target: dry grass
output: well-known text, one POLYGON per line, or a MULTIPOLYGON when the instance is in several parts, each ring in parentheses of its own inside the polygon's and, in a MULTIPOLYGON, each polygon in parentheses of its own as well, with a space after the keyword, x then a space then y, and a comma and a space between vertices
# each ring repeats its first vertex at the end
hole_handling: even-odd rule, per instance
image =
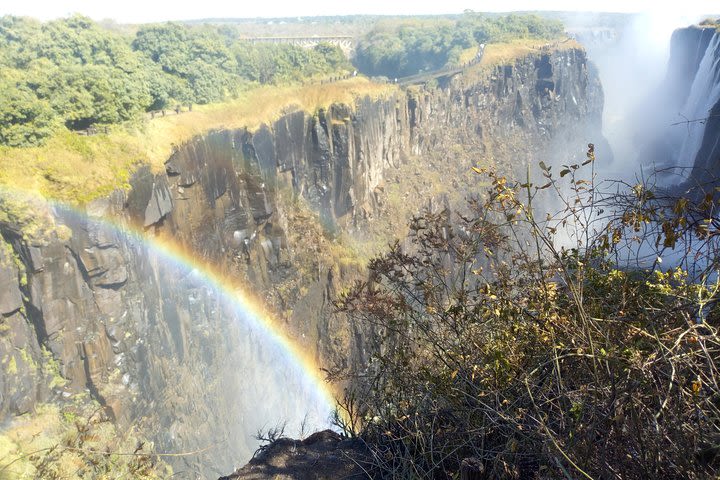
POLYGON ((532 39, 519 39, 504 43, 489 44, 486 46, 483 58, 480 64, 481 67, 492 67, 501 64, 506 64, 533 53, 538 53, 544 50, 556 51, 582 47, 574 40, 567 38, 567 39, 551 41, 532 39))
POLYGON ((48 405, 40 408, 32 415, 22 416, 6 429, 0 437, 0 479, 21 478, 31 478, 36 470, 24 456, 36 451, 41 451, 54 445, 53 440, 63 432, 60 427, 59 412, 57 407, 48 405))
POLYGON ((582 49, 583 47, 573 39, 567 38, 555 40, 517 39, 509 42, 488 44, 485 48, 481 62, 466 69, 463 74, 463 81, 466 85, 481 82, 499 65, 511 65, 517 60, 525 57, 529 55, 536 55, 544 52, 548 53, 573 49, 582 49))
POLYGON ((475 58, 479 50, 479 48, 477 45, 466 49, 462 51, 459 57, 459 63, 464 64, 468 63, 475 58))
POLYGON ((132 171, 145 159, 145 150, 141 139, 118 127, 109 136, 82 137, 67 131, 61 132, 43 146, 30 148, 16 148, 0 147, 0 186, 6 186, 25 191, 36 191, 46 197, 78 204, 109 193, 114 189, 125 187, 132 171))
POLYGON ((106 135, 82 136, 66 131, 59 133, 42 147, 18 148, 0 147, 0 185, 23 190, 37 191, 46 197, 74 204, 81 204, 108 194, 116 188, 126 188, 131 174, 141 164, 150 164, 154 171, 161 171, 174 146, 181 144, 195 136, 212 129, 246 127, 252 130, 264 123, 270 123, 287 111, 297 109, 313 112, 334 103, 354 104, 356 99, 366 96, 377 98, 386 97, 396 90, 394 86, 373 83, 359 77, 329 84, 279 87, 262 87, 242 93, 238 98, 228 102, 194 107, 192 112, 156 118, 135 126, 116 126, 106 135))
POLYGON ((150 465, 150 455, 153 444, 143 441, 143 448, 136 450, 142 439, 134 427, 121 431, 102 414, 102 409, 96 404, 86 404, 79 398, 75 404, 60 406, 48 404, 39 404, 33 413, 17 417, 0 433, 0 480, 61 479, 91 479, 129 478, 148 480, 156 480, 167 477, 161 474, 172 474, 170 469, 159 457, 153 457, 156 462, 155 466, 150 465))
POLYGON ((301 110, 314 112, 333 103, 342 103, 353 105, 356 99, 368 95, 374 98, 386 97, 396 89, 390 85, 373 83, 363 78, 358 77, 329 84, 280 87, 261 87, 244 93, 237 99, 230 102, 195 107, 192 113, 175 116, 168 116, 151 121, 146 130, 146 137, 155 146, 149 153, 148 158, 153 167, 161 167, 171 152, 171 145, 164 139, 170 139, 174 143, 181 143, 209 129, 222 128, 247 128, 253 131, 263 124, 271 122, 291 110, 301 110))

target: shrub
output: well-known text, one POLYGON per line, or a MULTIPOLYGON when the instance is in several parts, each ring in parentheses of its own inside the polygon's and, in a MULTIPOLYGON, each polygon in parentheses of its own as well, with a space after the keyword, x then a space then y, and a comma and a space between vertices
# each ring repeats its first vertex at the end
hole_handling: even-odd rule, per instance
POLYGON ((488 193, 470 201, 467 212, 427 212, 413 220, 408 247, 396 246, 370 263, 371 280, 358 284, 341 298, 337 307, 374 331, 370 360, 363 369, 346 373, 351 385, 339 409, 345 413, 340 424, 362 436, 373 451, 373 470, 380 478, 455 478, 463 460, 471 456, 489 478, 707 478, 718 475, 720 431, 716 294, 720 288, 716 260, 718 226, 712 194, 693 199, 656 194, 646 185, 624 185, 608 190, 579 174, 595 161, 592 145, 585 164, 564 166, 557 177, 542 163, 542 185, 514 181, 483 171, 493 185, 488 193), (541 215, 540 203, 562 205, 558 214, 541 215), (662 269, 661 257, 674 258, 672 266, 662 269))

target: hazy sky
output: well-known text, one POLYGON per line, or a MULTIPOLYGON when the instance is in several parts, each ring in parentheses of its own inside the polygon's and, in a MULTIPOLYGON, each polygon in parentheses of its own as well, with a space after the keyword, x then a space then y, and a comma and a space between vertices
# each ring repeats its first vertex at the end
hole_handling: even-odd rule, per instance
POLYGON ((0 0, 0 15, 8 14, 32 16, 37 18, 48 19, 65 16, 72 13, 81 13, 97 20, 109 18, 128 23, 220 17, 263 17, 368 14, 425 14, 460 13, 467 8, 477 11, 549 10, 637 12, 642 11, 652 11, 656 13, 666 8, 662 4, 672 4, 679 13, 713 13, 719 10, 717 0, 684 0, 680 3, 661 0, 450 0, 415 1, 399 0, 364 0, 360 1, 326 0, 180 0, 173 1, 152 0, 0 0))

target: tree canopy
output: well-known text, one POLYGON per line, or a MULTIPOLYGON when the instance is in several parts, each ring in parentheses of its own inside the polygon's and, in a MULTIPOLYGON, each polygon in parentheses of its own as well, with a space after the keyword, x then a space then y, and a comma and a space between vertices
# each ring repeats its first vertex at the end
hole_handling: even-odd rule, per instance
POLYGON ((251 83, 279 83, 299 80, 307 76, 334 72, 351 67, 338 47, 325 44, 309 49, 284 44, 276 45, 253 44, 242 40, 237 29, 231 27, 193 26, 171 23, 141 26, 133 35, 124 35, 105 28, 81 15, 43 23, 27 18, 5 16, 0 20, 0 144, 15 147, 39 145, 59 128, 78 130, 97 124, 111 124, 134 119, 144 112, 169 108, 179 104, 216 102, 227 98, 251 83))
POLYGON ((535 15, 524 15, 512 14, 501 17, 488 17, 480 14, 468 13, 457 20, 446 19, 430 21, 417 20, 379 24, 360 41, 356 55, 356 62, 361 71, 369 75, 379 75, 391 77, 401 77, 415 74, 425 70, 435 70, 450 64, 458 63, 463 50, 485 43, 506 41, 518 38, 549 39, 555 38, 563 33, 563 25, 560 21, 544 19, 535 15))

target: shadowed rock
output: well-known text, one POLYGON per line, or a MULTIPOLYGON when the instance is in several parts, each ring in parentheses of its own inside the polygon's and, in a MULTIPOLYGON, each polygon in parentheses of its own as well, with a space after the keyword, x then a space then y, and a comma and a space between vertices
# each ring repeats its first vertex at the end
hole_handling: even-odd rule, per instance
POLYGON ((0 314, 6 315, 19 309, 22 305, 22 298, 18 284, 18 269, 10 255, 6 250, 0 247, 0 314))
POLYGON ((335 432, 326 430, 314 434, 304 440, 280 439, 267 446, 244 467, 230 475, 218 478, 221 480, 335 480, 357 478, 367 478, 366 470, 368 466, 367 452, 361 441, 356 439, 345 439, 335 432))

